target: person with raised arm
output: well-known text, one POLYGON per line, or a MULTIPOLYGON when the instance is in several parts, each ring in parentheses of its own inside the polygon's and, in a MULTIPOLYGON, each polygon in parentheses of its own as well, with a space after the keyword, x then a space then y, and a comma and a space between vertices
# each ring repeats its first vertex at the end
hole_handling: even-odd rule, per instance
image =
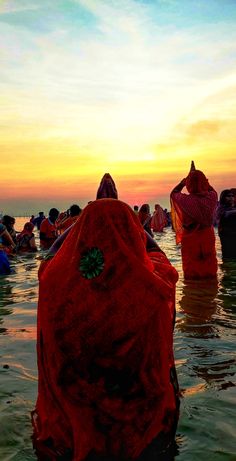
POLYGON ((215 237, 213 224, 217 202, 217 193, 209 183, 208 180, 202 171, 196 169, 192 160, 190 172, 186 178, 182 179, 180 183, 174 187, 170 196, 173 227, 176 233, 176 244, 181 243, 182 264, 185 279, 199 279, 212 278, 216 277, 217 271, 217 262, 215 244, 215 237), (185 186, 188 194, 181 192, 185 186))

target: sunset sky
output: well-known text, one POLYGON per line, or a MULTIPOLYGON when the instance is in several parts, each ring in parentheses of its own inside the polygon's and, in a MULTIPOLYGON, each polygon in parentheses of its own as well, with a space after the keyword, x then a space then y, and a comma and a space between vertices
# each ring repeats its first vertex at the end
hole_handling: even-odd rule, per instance
POLYGON ((103 174, 108 171, 115 181, 119 192, 119 198, 131 204, 158 203, 169 208, 169 192, 188 172, 191 160, 195 160, 196 167, 203 170, 218 192, 227 187, 236 186, 236 0, 0 0, 0 37, 1 43, 0 102, 0 142, 1 146, 0 165, 1 176, 0 189, 0 211, 13 214, 36 213, 42 208, 46 213, 52 205, 64 210, 74 203, 84 205, 95 198, 98 185, 103 174))

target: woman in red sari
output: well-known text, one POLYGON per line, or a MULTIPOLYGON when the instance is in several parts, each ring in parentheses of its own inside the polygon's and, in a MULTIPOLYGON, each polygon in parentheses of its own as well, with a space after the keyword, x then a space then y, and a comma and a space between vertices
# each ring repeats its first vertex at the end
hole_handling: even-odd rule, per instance
POLYGON ((202 171, 198 170, 192 169, 186 179, 185 178, 171 191, 172 222, 176 235, 176 244, 181 243, 182 262, 184 275, 185 279, 203 279, 216 277, 217 269, 217 262, 215 246, 215 237, 213 223, 217 202, 217 193, 209 183, 202 171), (185 185, 188 192, 187 194, 181 192, 185 185))
POLYGON ((33 234, 34 224, 31 222, 26 222, 22 231, 17 236, 17 241, 16 250, 18 253, 25 252, 36 252, 37 250, 34 233, 33 234))
POLYGON ((146 234, 138 218, 128 205, 116 199, 99 199, 87 205, 79 219, 70 230, 69 236, 54 256, 40 273, 37 346, 39 379, 36 409, 33 413, 34 441, 39 460, 69 460, 78 461, 109 457, 113 460, 136 459, 151 444, 164 450, 173 442, 178 416, 178 389, 173 356, 173 329, 175 313, 175 286, 178 276, 166 257, 157 247, 146 253, 146 234))
POLYGON ((155 210, 152 217, 151 222, 151 227, 154 232, 163 232, 164 227, 167 226, 167 218, 165 213, 161 206, 159 204, 155 204, 155 210))

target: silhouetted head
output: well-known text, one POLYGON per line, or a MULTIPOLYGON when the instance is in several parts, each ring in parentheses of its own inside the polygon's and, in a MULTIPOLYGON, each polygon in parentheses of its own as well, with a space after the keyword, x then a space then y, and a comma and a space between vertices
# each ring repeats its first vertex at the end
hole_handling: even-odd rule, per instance
POLYGON ((82 210, 79 205, 75 204, 74 204, 70 207, 69 212, 69 213, 71 217, 78 216, 81 212, 82 210))
POLYGON ((142 213, 150 213, 150 208, 149 204, 144 204, 140 207, 139 211, 142 213))
POLYGON ((229 189, 225 189, 227 190, 223 190, 220 195, 220 201, 219 199, 220 205, 230 207, 234 207, 234 196, 233 192, 229 189))
POLYGON ((24 231, 28 233, 32 233, 32 232, 34 228, 34 224, 31 222, 26 222, 24 226, 24 231))
POLYGON ((11 216, 7 215, 4 215, 2 218, 2 222, 7 228, 9 227, 13 227, 15 223, 15 218, 11 216))
POLYGON ((50 220, 54 223, 55 222, 59 215, 59 211, 55 208, 51 208, 49 212, 49 216, 50 220))

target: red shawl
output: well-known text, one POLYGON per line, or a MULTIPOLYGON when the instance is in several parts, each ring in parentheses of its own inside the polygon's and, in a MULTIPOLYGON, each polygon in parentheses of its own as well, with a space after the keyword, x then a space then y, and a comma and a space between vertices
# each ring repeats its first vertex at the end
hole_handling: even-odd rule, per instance
POLYGON ((145 248, 146 237, 138 218, 129 206, 119 200, 103 199, 92 202, 86 207, 59 250, 40 275, 37 346, 39 379, 37 404, 33 419, 34 423, 36 447, 42 444, 51 444, 55 453, 65 453, 68 448, 73 454, 72 461, 82 461, 92 449, 99 453, 134 458, 161 432, 168 433, 177 417, 176 398, 170 375, 171 369, 174 365, 172 343, 175 287, 177 273, 163 253, 155 253, 149 257, 145 248))
POLYGON ((34 225, 33 223, 29 221, 30 222, 26 222, 22 231, 17 235, 17 239, 18 239, 24 236, 25 235, 32 235, 33 229, 34 229, 34 225))
POLYGON ((181 192, 177 192, 173 191, 171 194, 171 206, 172 222, 176 235, 176 243, 180 243, 182 239, 183 229, 188 227, 189 225, 196 224, 196 227, 200 227, 204 228, 211 227, 213 223, 215 210, 217 205, 217 194, 215 190, 210 187, 207 179, 203 173, 198 170, 193 170, 188 176, 186 182, 186 187, 189 193, 188 195, 181 192))
POLYGON ((152 217, 151 222, 151 228, 152 228, 154 232, 162 232, 164 227, 167 225, 167 220, 166 215, 161 206, 157 204, 155 206, 155 210, 152 217))

